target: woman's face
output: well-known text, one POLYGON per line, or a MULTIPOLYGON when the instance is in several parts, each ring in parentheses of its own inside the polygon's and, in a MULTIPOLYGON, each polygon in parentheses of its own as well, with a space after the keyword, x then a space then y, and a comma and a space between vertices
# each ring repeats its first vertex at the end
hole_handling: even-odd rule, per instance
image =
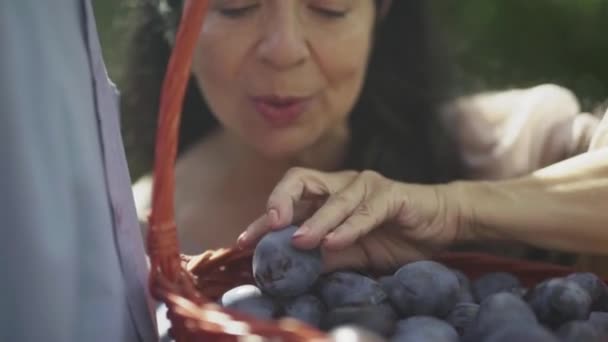
POLYGON ((343 128, 362 87, 370 48, 372 31, 375 19, 374 0, 212 0, 198 43, 193 63, 193 71, 211 110, 224 127, 260 153, 271 158, 289 157, 307 149, 335 129, 343 128))

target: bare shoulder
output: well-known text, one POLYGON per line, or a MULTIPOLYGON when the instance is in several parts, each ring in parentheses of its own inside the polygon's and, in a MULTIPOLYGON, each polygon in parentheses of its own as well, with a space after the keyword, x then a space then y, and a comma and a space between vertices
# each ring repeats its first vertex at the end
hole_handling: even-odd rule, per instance
POLYGON ((445 107, 445 112, 452 116, 457 116, 466 122, 472 117, 490 122, 498 122, 503 121, 515 111, 521 112, 522 111, 530 112, 530 108, 536 113, 576 113, 580 112, 580 105, 578 99, 572 91, 567 88, 554 84, 542 84, 537 86, 526 88, 516 88, 494 91, 488 91, 470 94, 459 97, 448 103, 445 107))
MULTIPOLYGON (((202 195, 210 192, 210 188, 216 183, 221 173, 218 168, 217 155, 219 155, 212 141, 208 143, 204 141, 194 145, 177 159, 175 167, 175 201, 177 211, 184 207, 184 203, 188 203, 202 200, 202 195)), ((133 183, 132 188, 138 218, 141 224, 144 225, 151 210, 153 185, 153 177, 152 173, 148 173, 138 179, 133 183)))
POLYGON ((461 97, 446 106, 445 117, 449 131, 459 143, 467 172, 471 178, 508 178, 524 174, 582 152, 588 148, 590 139, 597 123, 597 119, 580 112, 580 104, 573 92, 566 88, 555 84, 543 84, 533 87, 484 92, 461 97))

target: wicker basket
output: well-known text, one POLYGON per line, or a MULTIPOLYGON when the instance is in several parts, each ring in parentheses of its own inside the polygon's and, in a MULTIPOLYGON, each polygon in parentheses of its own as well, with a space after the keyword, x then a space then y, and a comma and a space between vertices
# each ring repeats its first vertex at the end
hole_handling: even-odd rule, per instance
MULTIPOLYGON (((208 6, 208 0, 191 0, 186 2, 175 45, 169 64, 161 95, 160 115, 156 142, 153 195, 147 246, 151 262, 150 281, 149 285, 154 296, 168 306, 168 316, 172 325, 170 332, 177 342, 208 341, 235 341, 244 336, 257 336, 291 342, 328 340, 325 333, 291 319, 272 321, 262 321, 219 306, 216 302, 223 292, 235 286, 252 282, 251 265, 251 251, 243 251, 233 248, 205 252, 197 256, 182 256, 179 252, 174 213, 174 166, 177 150, 178 132, 182 102, 187 81, 189 77, 193 50, 208 6)), ((474 253, 452 253, 439 256, 436 260, 463 271, 473 278, 490 271, 505 271, 515 273, 527 287, 547 278, 572 273, 572 269, 543 264, 517 261, 474 253)))

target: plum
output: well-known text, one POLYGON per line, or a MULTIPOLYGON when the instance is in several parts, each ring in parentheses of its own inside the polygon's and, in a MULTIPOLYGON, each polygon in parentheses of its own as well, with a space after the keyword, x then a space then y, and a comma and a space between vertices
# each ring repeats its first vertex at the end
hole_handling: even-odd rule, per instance
POLYGON ((475 280, 472 285, 474 295, 478 303, 481 303, 484 299, 490 295, 502 292, 511 292, 516 293, 515 290, 521 288, 521 284, 518 278, 511 273, 503 272, 491 272, 483 275, 475 280))
POLYGON ((394 276, 398 283, 391 288, 388 294, 390 300, 404 318, 412 316, 432 316, 443 318, 447 315, 457 302, 460 285, 457 276, 448 268, 443 265, 433 261, 424 260, 410 263, 402 267, 396 272, 394 276))
POLYGON ((483 342, 559 342, 558 338, 550 331, 540 325, 534 324, 525 324, 521 325, 511 325, 505 326, 493 332, 485 338, 478 341, 483 342))
POLYGON ((589 317, 588 321, 596 327, 602 334, 604 336, 608 339, 608 312, 592 312, 589 317))
POLYGON ((585 320, 589 317, 591 304, 591 298, 588 293, 575 282, 561 278, 553 278, 539 284, 532 290, 528 296, 528 302, 536 314, 540 322, 552 329, 555 329, 567 322, 573 320, 585 320))
POLYGON ((471 325, 474 321, 476 317, 479 310, 479 305, 475 303, 470 303, 462 302, 464 303, 459 303, 451 310, 450 314, 446 317, 446 322, 453 326, 458 333, 462 336, 466 330, 468 330, 471 325))
POLYGON ((452 270, 458 279, 460 287, 458 295, 457 303, 475 303, 475 301, 472 290, 470 281, 468 277, 464 273, 459 270, 454 269, 452 270))
POLYGON ((481 341, 489 335, 503 327, 512 325, 533 326, 538 325, 537 319, 533 311, 521 297, 508 292, 500 292, 489 296, 480 304, 479 309, 474 321, 464 333, 465 341, 481 341))
POLYGON ((353 305, 334 308, 328 312, 323 321, 323 329, 330 330, 339 326, 347 325, 351 325, 359 327, 385 337, 391 335, 393 332, 398 318, 396 313, 392 307, 387 303, 375 305, 353 305))
POLYGON ((608 286, 595 274, 587 272, 580 272, 578 273, 573 273, 566 277, 567 280, 573 281, 589 293, 592 301, 592 311, 608 311, 608 286))
POLYGON ((297 319, 314 327, 319 327, 324 310, 324 307, 320 299, 310 293, 283 301, 283 306, 284 316, 297 319))
POLYGON ((510 292, 519 296, 523 298, 525 298, 529 290, 528 288, 522 287, 516 287, 518 288, 514 288, 507 292, 510 292))
POLYGON ((575 320, 567 323, 562 326, 557 330, 556 334, 562 342, 578 342, 582 341, 587 342, 602 342, 601 335, 598 329, 592 324, 587 321, 583 321, 575 320))
POLYGON ((329 310, 339 307, 354 305, 375 305, 387 301, 387 295, 377 281, 356 272, 343 271, 341 272, 336 272, 320 277, 316 286, 321 298, 329 310))
POLYGON ((384 276, 377 279, 379 280, 377 280, 380 286, 384 291, 387 294, 395 283, 395 279, 392 275, 390 276, 384 276))
POLYGON ((412 317, 399 321, 397 324, 396 330, 390 340, 392 342, 425 342, 429 341, 438 342, 458 342, 460 339, 456 330, 446 322, 431 316, 412 316, 412 317))
POLYGON ((259 288, 266 293, 278 297, 288 297, 297 296, 308 291, 322 273, 322 261, 320 249, 303 250, 293 247, 291 241, 292 235, 299 228, 292 225, 280 230, 270 232, 262 238, 255 248, 252 262, 254 278, 259 288))
POLYGON ((236 287, 229 290, 222 295, 220 302, 222 306, 262 319, 271 319, 275 317, 278 312, 278 305, 272 298, 264 294, 260 289, 253 285, 248 284, 236 287))

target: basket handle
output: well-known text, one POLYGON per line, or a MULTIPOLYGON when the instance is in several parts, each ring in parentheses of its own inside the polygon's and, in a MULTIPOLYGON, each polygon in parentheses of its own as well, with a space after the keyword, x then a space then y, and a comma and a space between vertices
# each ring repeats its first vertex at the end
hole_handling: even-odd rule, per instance
POLYGON ((156 139, 153 178, 152 207, 148 218, 149 226, 147 245, 153 274, 159 272, 170 281, 177 281, 181 271, 174 205, 174 167, 176 159, 181 114, 186 86, 189 79, 193 52, 202 27, 204 17, 208 9, 209 0, 187 0, 184 5, 184 10, 177 34, 174 48, 171 55, 160 95, 160 105, 156 139))

